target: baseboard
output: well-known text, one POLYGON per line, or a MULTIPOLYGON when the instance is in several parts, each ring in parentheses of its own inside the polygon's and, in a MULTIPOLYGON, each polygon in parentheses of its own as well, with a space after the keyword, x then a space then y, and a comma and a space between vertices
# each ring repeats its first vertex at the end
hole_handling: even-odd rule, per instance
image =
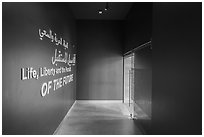
POLYGON ((123 103, 123 100, 75 100, 78 102, 85 103, 89 103, 90 102, 91 103, 96 102, 101 103, 99 102, 104 103, 123 103))
POLYGON ((56 130, 54 131, 53 135, 56 135, 57 132, 60 127, 61 127, 62 123, 64 120, 68 115, 71 111, 76 102, 76 99, 72 105, 63 119, 60 123, 56 130))

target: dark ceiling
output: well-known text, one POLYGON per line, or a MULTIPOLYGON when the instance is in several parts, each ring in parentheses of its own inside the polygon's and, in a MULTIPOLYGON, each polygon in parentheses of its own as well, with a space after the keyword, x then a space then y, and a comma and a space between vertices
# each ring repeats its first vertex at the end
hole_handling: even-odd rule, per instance
POLYGON ((99 20, 124 20, 129 11, 132 6, 133 3, 131 2, 108 2, 109 8, 107 11, 104 10, 106 6, 106 2, 72 2, 74 3, 69 3, 71 9, 76 19, 82 19, 99 20), (101 10, 104 12, 101 14, 99 14, 98 11, 101 10))

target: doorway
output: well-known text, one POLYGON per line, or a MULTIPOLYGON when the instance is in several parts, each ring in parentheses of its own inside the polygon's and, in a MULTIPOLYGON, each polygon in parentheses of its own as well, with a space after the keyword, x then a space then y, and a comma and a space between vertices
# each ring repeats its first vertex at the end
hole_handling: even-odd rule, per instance
POLYGON ((128 114, 130 118, 139 119, 151 119, 151 114, 152 106, 151 108, 152 100, 152 50, 152 46, 151 41, 150 41, 141 45, 124 55, 124 84, 123 101, 125 105, 128 110, 128 114))
POLYGON ((123 101, 126 106, 127 107, 129 112, 129 115, 132 119, 134 116, 134 53, 130 53, 132 54, 125 55, 124 58, 124 93, 123 91, 124 95, 123 94, 124 98, 123 101))

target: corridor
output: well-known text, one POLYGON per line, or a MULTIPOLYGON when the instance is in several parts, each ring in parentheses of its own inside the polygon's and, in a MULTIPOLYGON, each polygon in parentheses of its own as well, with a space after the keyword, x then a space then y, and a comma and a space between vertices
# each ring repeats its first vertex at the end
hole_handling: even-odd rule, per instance
POLYGON ((202 134, 202 99, 202 63, 202 23, 202 2, 143 2, 131 1, 77 2, 71 1, 57 2, 9 2, 3 1, 2 6, 2 98, 2 135, 127 135, 198 135, 202 134))
POLYGON ((55 132, 55 134, 60 135, 137 135, 141 135, 142 133, 133 120, 128 117, 128 111, 125 106, 121 101, 101 101, 97 100, 89 101, 82 101, 77 100, 64 119, 60 125, 55 132))

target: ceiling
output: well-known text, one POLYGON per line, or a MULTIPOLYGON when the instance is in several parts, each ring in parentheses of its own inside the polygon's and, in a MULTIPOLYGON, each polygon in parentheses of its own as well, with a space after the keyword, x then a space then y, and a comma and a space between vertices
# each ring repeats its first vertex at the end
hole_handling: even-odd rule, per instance
POLYGON ((131 2, 108 2, 109 8, 107 11, 104 10, 106 6, 106 2, 72 2, 74 3, 69 3, 71 9, 76 19, 81 19, 81 20, 85 19, 96 20, 124 20, 129 11, 132 6, 133 3, 131 2), (104 12, 101 14, 99 14, 98 11, 101 10, 104 12))

